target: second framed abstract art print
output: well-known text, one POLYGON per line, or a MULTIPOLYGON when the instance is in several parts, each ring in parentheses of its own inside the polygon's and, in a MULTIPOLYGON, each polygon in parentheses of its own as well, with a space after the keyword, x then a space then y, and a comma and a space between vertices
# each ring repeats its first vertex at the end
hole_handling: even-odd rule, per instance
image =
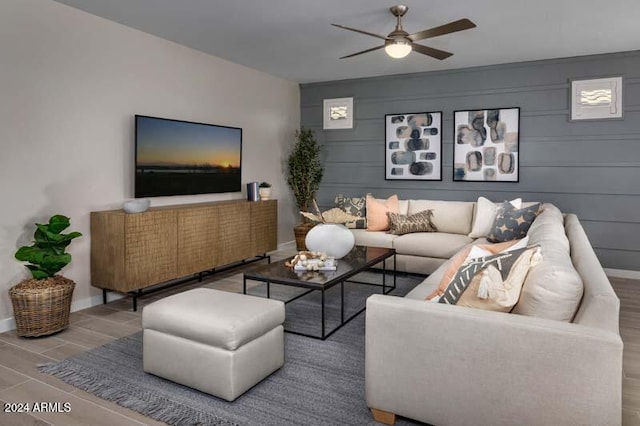
POLYGON ((509 108, 459 111, 454 111, 454 158, 453 181, 492 181, 519 182, 519 108, 509 108))

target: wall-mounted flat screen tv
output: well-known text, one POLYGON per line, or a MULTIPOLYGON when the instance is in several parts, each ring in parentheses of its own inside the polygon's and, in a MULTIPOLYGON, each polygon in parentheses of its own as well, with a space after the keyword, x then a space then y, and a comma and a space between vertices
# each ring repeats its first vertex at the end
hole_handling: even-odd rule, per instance
POLYGON ((135 198, 148 197, 233 192, 241 192, 241 173, 242 129, 238 128, 136 115, 135 120, 135 198))

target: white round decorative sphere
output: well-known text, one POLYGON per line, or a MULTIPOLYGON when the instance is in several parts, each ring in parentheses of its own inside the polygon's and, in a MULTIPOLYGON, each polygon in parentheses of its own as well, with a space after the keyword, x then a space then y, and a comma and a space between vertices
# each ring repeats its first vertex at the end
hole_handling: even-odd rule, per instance
POLYGON ((145 211, 149 208, 150 204, 150 199, 134 199, 132 200, 128 200, 123 203, 123 210, 127 213, 140 213, 145 211))
POLYGON ((305 243, 308 250, 325 253, 338 259, 343 257, 351 251, 355 244, 355 239, 351 231, 341 224, 318 224, 308 232, 305 239, 305 243))

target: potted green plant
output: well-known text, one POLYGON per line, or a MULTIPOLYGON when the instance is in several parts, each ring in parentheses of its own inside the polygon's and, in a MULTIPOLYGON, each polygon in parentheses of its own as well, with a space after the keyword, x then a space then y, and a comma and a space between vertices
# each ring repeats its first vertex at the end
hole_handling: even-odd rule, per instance
POLYGON ((261 182, 259 185, 259 191, 260 199, 263 200, 269 200, 271 196, 271 184, 267 182, 261 182))
POLYGON ((56 274, 63 268, 72 261, 72 256, 65 251, 72 240, 83 235, 79 232, 61 233, 70 226, 70 219, 62 215, 53 215, 47 224, 36 223, 33 245, 20 247, 15 254, 16 259, 24 262, 28 262, 26 266, 31 273, 32 277, 24 280, 13 287, 9 291, 13 306, 16 325, 18 335, 31 337, 47 335, 60 331, 68 326, 71 300, 75 284, 72 280, 56 274))
MULTIPOLYGON (((314 199, 320 183, 322 179, 324 170, 320 158, 320 146, 315 139, 313 131, 309 129, 302 128, 295 133, 296 139, 293 149, 287 160, 288 172, 287 182, 293 193, 298 210, 302 212, 308 211, 308 205, 314 199)), ((314 225, 309 221, 303 218, 302 222, 296 225, 294 228, 297 250, 306 250, 304 242, 306 234, 314 225)))

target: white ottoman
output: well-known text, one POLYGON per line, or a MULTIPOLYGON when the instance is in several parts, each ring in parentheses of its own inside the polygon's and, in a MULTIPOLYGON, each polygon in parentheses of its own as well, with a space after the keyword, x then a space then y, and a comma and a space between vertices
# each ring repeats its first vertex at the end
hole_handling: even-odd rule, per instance
POLYGON ((142 321, 144 331, 143 342, 143 365, 144 371, 227 400, 232 401, 282 366, 284 362, 284 341, 282 324, 285 318, 284 303, 280 301, 210 289, 201 288, 170 296, 144 307, 142 321))

